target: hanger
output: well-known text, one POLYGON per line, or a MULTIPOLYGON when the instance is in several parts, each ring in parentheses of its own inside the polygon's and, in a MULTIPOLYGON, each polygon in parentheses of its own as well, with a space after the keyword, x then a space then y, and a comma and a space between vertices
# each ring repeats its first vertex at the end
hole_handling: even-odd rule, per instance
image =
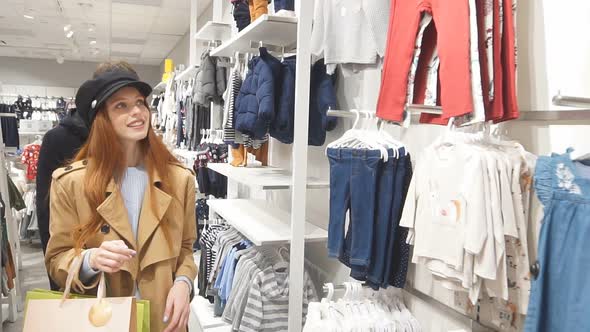
POLYGON ((355 109, 351 110, 356 114, 356 119, 352 128, 348 130, 338 139, 327 146, 326 153, 328 148, 349 148, 364 149, 379 150, 381 157, 384 161, 388 161, 388 152, 385 146, 379 143, 374 134, 369 131, 360 129, 356 129, 360 118, 360 112, 355 109))
POLYGON ((334 284, 329 282, 330 283, 325 283, 324 286, 327 287, 328 291, 328 292, 325 298, 322 299, 321 302, 326 303, 330 303, 332 300, 334 293, 334 284))

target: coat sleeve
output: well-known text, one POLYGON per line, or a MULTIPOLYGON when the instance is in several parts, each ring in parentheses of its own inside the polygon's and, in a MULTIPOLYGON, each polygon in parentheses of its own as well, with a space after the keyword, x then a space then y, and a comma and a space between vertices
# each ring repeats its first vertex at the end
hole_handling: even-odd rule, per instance
POLYGON ((175 276, 187 276, 192 282, 197 277, 197 268, 193 256, 193 245, 196 240, 197 235, 196 230, 195 201, 195 185, 194 178, 191 172, 191 176, 187 176, 188 179, 184 197, 184 216, 182 242, 182 245, 177 263, 175 276))
POLYGON ((36 196, 36 205, 38 220, 38 225, 41 238, 43 242, 43 250, 46 251, 47 242, 49 238, 49 190, 51 183, 51 178, 53 171, 60 167, 61 157, 55 147, 54 136, 54 132, 50 131, 44 137, 39 154, 38 165, 38 170, 36 180, 37 195, 36 196))
MULTIPOLYGON (((72 194, 68 195, 59 179, 54 179, 51 184, 50 195, 50 231, 51 237, 49 241, 45 258, 45 263, 51 278, 59 285, 61 289, 64 289, 70 265, 75 257, 74 240, 73 242, 72 231, 78 226, 79 220, 75 207, 74 198, 72 194)), ((86 290, 95 289, 98 284, 99 278, 95 278, 90 284, 84 285, 80 280, 77 272, 73 279, 72 289, 78 293, 84 294, 86 290)), ((84 249, 81 254, 83 255, 85 251, 84 249)))

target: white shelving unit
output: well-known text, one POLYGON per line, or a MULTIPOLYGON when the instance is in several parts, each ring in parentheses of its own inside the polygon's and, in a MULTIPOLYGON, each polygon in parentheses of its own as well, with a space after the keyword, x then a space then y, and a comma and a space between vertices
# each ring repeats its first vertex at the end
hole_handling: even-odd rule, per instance
MULTIPOLYGON (((289 189, 292 185, 292 174, 290 171, 279 168, 267 166, 263 167, 235 167, 227 163, 208 163, 208 168, 228 177, 228 178, 247 185, 260 188, 264 190, 289 189)), ((316 189, 329 188, 329 181, 315 178, 308 178, 307 183, 307 189, 316 189)))
MULTIPOLYGON (((270 245, 277 245, 290 243, 291 239, 291 214, 267 203, 265 201, 241 199, 219 199, 215 200, 208 200, 209 207, 222 217, 242 234, 257 246, 270 245)), ((309 242, 319 242, 327 240, 328 235, 327 231, 316 226, 308 222, 305 222, 305 240, 309 242)))
POLYGON ((260 17, 226 42, 224 42, 218 47, 211 51, 211 56, 220 56, 231 57, 237 52, 245 53, 255 50, 250 47, 250 42, 261 42, 277 46, 290 47, 294 47, 297 43, 297 18, 289 17, 277 16, 265 14, 260 17))
POLYGON ((218 41, 216 40, 225 41, 231 37, 231 25, 226 23, 220 22, 209 21, 198 31, 194 37, 195 40, 208 41, 218 41))
MULTIPOLYGON (((263 15, 240 32, 224 40, 226 29, 225 25, 217 23, 221 20, 223 9, 223 1, 214 1, 212 19, 200 31, 196 30, 196 16, 197 0, 191 0, 191 37, 190 54, 191 64, 197 64, 197 40, 217 41, 222 39, 222 44, 211 51, 210 56, 234 57, 236 53, 256 53, 260 45, 276 50, 291 51, 297 48, 295 93, 294 140, 291 157, 292 172, 276 168, 233 168, 229 165, 209 165, 209 167, 225 175, 235 183, 239 182, 250 186, 267 189, 291 189, 291 214, 263 201, 244 199, 218 200, 209 200, 208 204, 211 210, 216 212, 256 245, 279 244, 290 244, 289 270, 290 274, 289 311, 288 332, 301 332, 302 323, 305 247, 305 243, 311 241, 327 241, 328 232, 308 222, 306 215, 307 189, 312 188, 328 188, 328 181, 307 178, 308 129, 309 117, 309 93, 311 58, 311 48, 310 41, 313 11, 313 1, 300 1, 296 4, 297 18, 271 15, 263 15)), ((192 325, 211 332, 226 331, 226 326, 214 326, 213 313, 196 302, 191 308, 191 319, 195 321, 192 325)))

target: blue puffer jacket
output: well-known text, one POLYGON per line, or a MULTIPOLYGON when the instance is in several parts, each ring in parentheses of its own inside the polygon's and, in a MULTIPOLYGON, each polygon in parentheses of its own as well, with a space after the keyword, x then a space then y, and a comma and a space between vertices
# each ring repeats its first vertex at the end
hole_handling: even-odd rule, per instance
POLYGON ((249 134, 254 139, 262 139, 266 135, 268 127, 273 120, 275 115, 276 91, 276 83, 280 79, 281 65, 280 61, 268 53, 267 48, 259 48, 260 56, 254 58, 248 63, 249 71, 240 89, 236 102, 236 110, 235 129, 245 134, 249 134))
POLYGON ((294 113, 295 93, 296 57, 292 56, 284 59, 282 63, 281 73, 281 77, 278 81, 277 88, 279 95, 277 99, 275 119, 270 126, 269 135, 274 138, 285 144, 289 144, 293 143, 294 127, 294 113))
POLYGON ((334 84, 334 75, 328 75, 326 69, 323 58, 314 64, 312 68, 310 86, 310 102, 309 127, 308 144, 314 146, 323 146, 326 136, 326 131, 330 131, 335 128, 337 119, 326 115, 329 108, 333 110, 337 109, 337 99, 334 84))
MULTIPOLYGON (((308 145, 321 146, 325 143, 326 131, 332 130, 336 124, 336 118, 326 116, 328 108, 336 109, 336 94, 332 75, 328 75, 323 60, 320 60, 313 65, 311 72, 310 85, 309 124, 308 145)), ((293 143, 294 130, 295 76, 296 62, 296 57, 289 57, 284 60, 282 64, 281 77, 277 86, 277 90, 280 94, 277 100, 276 114, 270 128, 270 135, 281 142, 287 144, 293 143)))

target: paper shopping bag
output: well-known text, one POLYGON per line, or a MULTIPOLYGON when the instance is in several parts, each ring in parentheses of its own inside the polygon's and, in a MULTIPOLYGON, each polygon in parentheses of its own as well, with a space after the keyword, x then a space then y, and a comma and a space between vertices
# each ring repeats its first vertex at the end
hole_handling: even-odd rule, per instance
POLYGON ((32 294, 27 304, 23 332, 29 332, 44 331, 75 332, 124 331, 137 332, 137 306, 133 297, 105 298, 106 286, 104 273, 101 273, 97 294, 97 298, 69 298, 71 284, 74 276, 79 270, 81 258, 77 256, 71 264, 64 293, 61 299, 31 299, 36 294, 32 294))
MULTIPOLYGON (((136 300, 136 310, 137 332, 150 332, 150 304, 148 300, 136 300)), ((63 293, 61 292, 42 289, 34 289, 26 292, 25 313, 25 318, 26 320, 27 305, 30 300, 57 300, 63 298, 63 293)), ((91 296, 75 294, 70 294, 69 297, 75 299, 83 299, 94 298, 91 296)))

